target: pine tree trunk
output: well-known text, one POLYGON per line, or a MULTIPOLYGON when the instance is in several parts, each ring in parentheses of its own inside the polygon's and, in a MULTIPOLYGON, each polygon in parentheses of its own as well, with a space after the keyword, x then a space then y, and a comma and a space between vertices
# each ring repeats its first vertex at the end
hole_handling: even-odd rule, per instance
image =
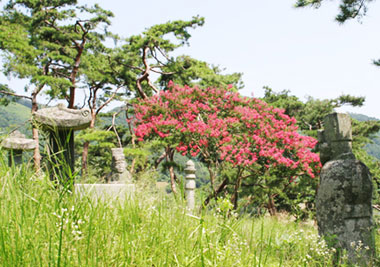
POLYGON ((82 158, 82 177, 85 176, 87 176, 88 170, 88 155, 89 141, 85 141, 83 145, 82 158))
MULTIPOLYGON (((169 170, 171 184, 171 188, 174 195, 177 195, 177 191, 175 182, 176 179, 174 171, 174 167, 170 165, 169 170)), ((173 162, 174 152, 169 146, 166 150, 167 161, 173 162)))
POLYGON ((175 178, 174 178, 175 176, 174 169, 171 165, 169 168, 170 176, 171 184, 171 188, 174 194, 176 195, 177 193, 177 191, 175 183, 175 178))
POLYGON ((274 195, 268 194, 268 211, 271 216, 275 216, 277 213, 277 212, 273 196, 274 195))
MULTIPOLYGON (((87 176, 88 172, 88 157, 89 141, 87 141, 83 144, 82 159, 82 167, 81 171, 82 173, 82 177, 87 176)), ((91 113, 92 118, 91 120, 89 128, 91 129, 95 127, 96 114, 95 113, 93 109, 92 108, 91 113)))
POLYGON ((231 201, 234 207, 234 209, 235 211, 238 207, 238 191, 240 188, 242 177, 241 179, 240 174, 236 181, 234 188, 234 192, 232 196, 231 201))
POLYGON ((41 158, 39 147, 39 134, 38 129, 33 126, 32 131, 33 135, 33 139, 36 143, 36 147, 35 147, 33 155, 34 163, 34 167, 36 172, 40 172, 41 158))
MULTIPOLYGON (((33 156, 34 162, 34 167, 37 173, 38 172, 40 171, 41 161, 41 157, 39 147, 39 132, 35 125, 32 124, 32 129, 33 139, 36 143, 36 147, 35 147, 33 156)), ((39 91, 35 91, 32 95, 32 104, 31 113, 34 114, 38 109, 37 99, 37 95, 39 91)))

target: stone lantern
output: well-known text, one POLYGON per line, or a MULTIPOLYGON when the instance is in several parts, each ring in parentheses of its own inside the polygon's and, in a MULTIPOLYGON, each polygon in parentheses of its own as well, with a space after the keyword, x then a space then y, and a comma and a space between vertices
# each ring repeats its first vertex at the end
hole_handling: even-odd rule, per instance
POLYGON ((9 158, 8 162, 9 166, 16 165, 21 165, 22 163, 22 155, 23 151, 31 150, 35 149, 36 145, 36 142, 32 139, 27 139, 24 134, 23 134, 16 130, 16 131, 12 132, 6 139, 5 138, 1 144, 2 148, 9 150, 9 158))
POLYGON ((70 167, 71 174, 74 173, 74 131, 84 129, 90 126, 91 118, 90 109, 82 109, 78 110, 66 108, 63 104, 59 104, 58 106, 49 108, 39 109, 34 115, 34 120, 41 125, 43 129, 49 133, 49 151, 52 158, 53 169, 56 174, 61 174, 61 176, 67 176, 67 172, 64 168, 70 167))

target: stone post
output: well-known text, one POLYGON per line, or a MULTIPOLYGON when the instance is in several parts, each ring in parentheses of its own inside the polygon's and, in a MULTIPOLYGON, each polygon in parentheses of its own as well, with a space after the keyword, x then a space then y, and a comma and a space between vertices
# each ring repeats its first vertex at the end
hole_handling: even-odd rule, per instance
POLYGON ((126 167, 127 166, 124 153, 123 148, 111 148, 112 160, 112 166, 111 181, 117 183, 130 183, 132 182, 132 178, 130 173, 129 172, 126 167))
POLYGON ((9 150, 8 164, 11 168, 12 165, 21 165, 22 163, 22 155, 23 151, 29 150, 33 150, 36 146, 36 142, 32 139, 27 139, 24 134, 23 134, 18 131, 15 131, 10 134, 8 138, 4 139, 1 145, 6 149, 9 150))
POLYGON ((368 168, 361 162, 357 160, 352 152, 352 142, 351 123, 349 115, 345 114, 333 113, 325 117, 324 122, 324 130, 318 133, 321 163, 324 164, 320 174, 320 183, 316 199, 316 215, 319 234, 324 237, 339 251, 346 250, 351 263, 363 266, 370 263, 375 254, 375 247, 373 231, 372 208, 372 179, 368 168))
POLYGON ((69 109, 61 104, 56 107, 41 109, 34 113, 34 120, 41 125, 43 129, 49 133, 49 153, 51 157, 51 163, 52 179, 64 179, 59 182, 67 183, 68 170, 73 174, 74 172, 74 163, 75 159, 74 154, 74 131, 84 129, 90 125, 91 119, 90 110, 86 109, 79 110, 69 109))
POLYGON ((194 209, 195 205, 195 191, 194 191, 196 187, 195 177, 196 179, 195 172, 196 172, 195 165, 193 161, 189 160, 186 164, 185 172, 186 172, 185 190, 187 205, 188 210, 192 211, 194 209))

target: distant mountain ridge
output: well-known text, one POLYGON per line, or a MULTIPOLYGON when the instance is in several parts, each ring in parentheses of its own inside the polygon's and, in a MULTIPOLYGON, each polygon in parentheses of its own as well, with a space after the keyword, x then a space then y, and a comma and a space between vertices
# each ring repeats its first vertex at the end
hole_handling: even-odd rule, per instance
POLYGON ((6 134, 12 130, 17 129, 21 132, 25 134, 29 137, 31 137, 31 128, 29 120, 31 119, 31 102, 27 100, 21 100, 19 101, 10 103, 6 106, 0 106, 0 134, 6 134))
POLYGON ((367 116, 363 114, 352 113, 348 113, 351 117, 351 118, 355 119, 359 121, 379 121, 379 119, 372 117, 367 116))

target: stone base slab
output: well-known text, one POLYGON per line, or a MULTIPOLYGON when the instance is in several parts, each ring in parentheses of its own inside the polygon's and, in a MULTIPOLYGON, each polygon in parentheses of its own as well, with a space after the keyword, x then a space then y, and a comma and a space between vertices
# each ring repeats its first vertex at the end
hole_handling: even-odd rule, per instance
POLYGON ((95 198, 106 199, 112 200, 117 198, 122 200, 126 198, 132 198, 134 194, 135 190, 135 184, 75 184, 74 187, 75 192, 83 196, 91 195, 95 198))

